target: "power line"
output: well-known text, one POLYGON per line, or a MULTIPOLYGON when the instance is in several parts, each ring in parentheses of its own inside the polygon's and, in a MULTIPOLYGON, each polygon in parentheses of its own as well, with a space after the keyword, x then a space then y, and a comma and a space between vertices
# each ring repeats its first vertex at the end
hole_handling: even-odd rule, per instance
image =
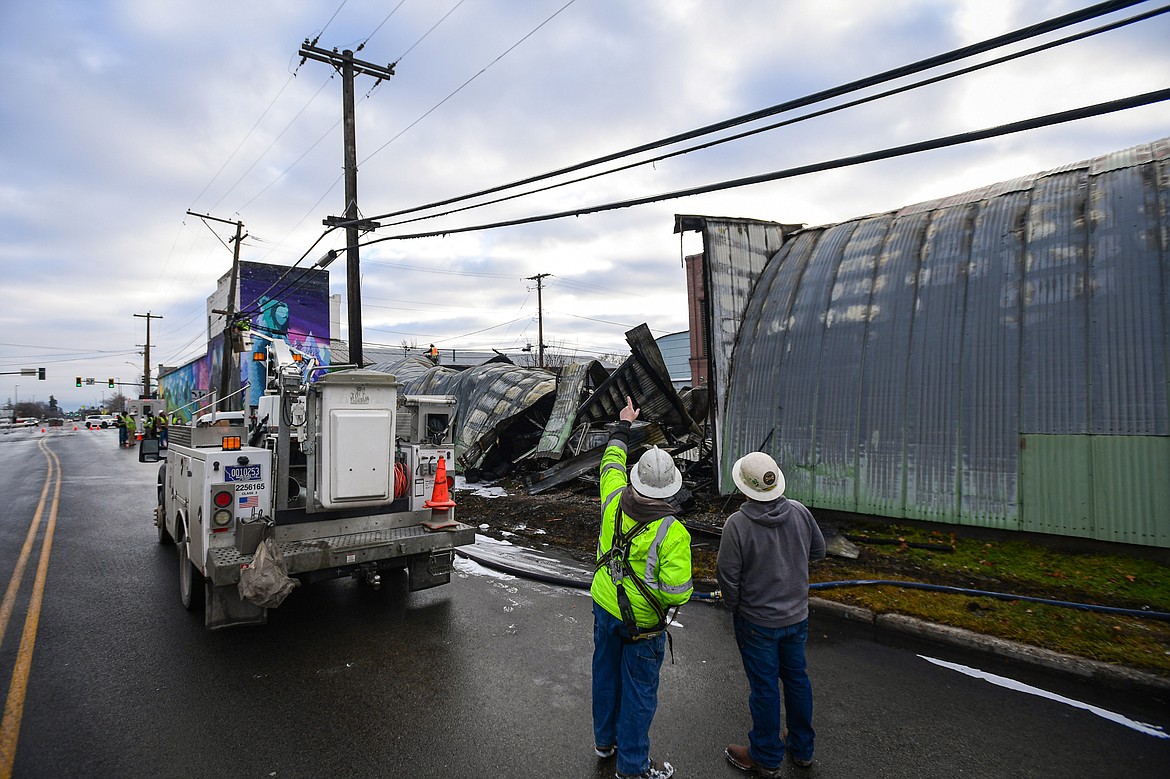
MULTIPOLYGON (((269 144, 223 195, 207 211, 214 211, 222 201, 235 190, 244 179, 259 163, 313 103, 332 79, 330 75, 304 105, 272 140, 269 144)), ((243 205, 241 210, 251 204, 261 194, 269 188, 271 183, 243 205)), ((273 183, 287 173, 291 166, 273 180, 273 183)), ((302 158, 298 158, 294 165, 302 158)))
POLYGON ((456 4, 429 29, 413 44, 394 61, 395 66, 401 62, 404 57, 408 54, 424 40, 442 23, 456 10, 466 1, 464 0, 459 0, 456 4))
POLYGON ((354 53, 362 51, 367 43, 396 12, 403 4, 406 0, 400 0, 398 3, 364 40, 358 45, 354 51, 354 53))
POLYGON ((401 240, 442 236, 536 223, 660 202, 789 178, 948 147, 1097 116, 1164 101, 1170 98, 1170 89, 1162 89, 1112 101, 1045 115, 981 130, 956 134, 868 153, 746 177, 655 195, 547 214, 435 231, 382 237, 363 243, 363 247, 391 240, 401 240))
POLYGON ((575 2, 575 0, 570 0, 560 8, 498 56, 491 62, 408 125, 402 130, 360 161, 359 165, 363 165, 369 160, 411 129, 453 97, 480 76, 531 37, 558 15, 575 2))
POLYGON ((346 4, 348 0, 342 0, 341 4, 334 12, 326 24, 313 39, 311 45, 316 45, 320 37, 334 20, 346 4))
POLYGON ((391 222, 381 221, 381 227, 386 228, 444 217, 509 201, 653 164, 831 114, 988 68, 1155 17, 1170 12, 1170 5, 1158 8, 1112 23, 960 69, 785 120, 612 168, 512 194, 436 213, 391 222))
POLYGON ((204 188, 201 190, 192 203, 192 208, 206 192, 227 166, 247 141, 268 113, 287 87, 292 82, 295 77, 295 73, 289 77, 289 78, 273 98, 252 127, 228 157, 220 168, 204 188))
MULTIPOLYGON (((464 201, 544 180, 713 133, 788 111, 807 106, 959 60, 1139 4, 1146 0, 1111 0, 963 47, 799 98, 654 141, 608 154, 545 173, 471 193, 415 207, 368 217, 373 220, 381 220, 464 201)), ((398 137, 394 137, 375 153, 398 137)))

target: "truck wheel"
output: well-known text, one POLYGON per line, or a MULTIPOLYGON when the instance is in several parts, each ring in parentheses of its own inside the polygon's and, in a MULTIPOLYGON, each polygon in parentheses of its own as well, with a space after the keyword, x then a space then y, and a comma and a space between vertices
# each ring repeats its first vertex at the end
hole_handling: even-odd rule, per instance
POLYGON ((156 521, 157 523, 157 527, 158 543, 162 545, 169 545, 173 543, 173 541, 166 527, 165 516, 159 516, 156 521))
POLYGON ((160 467, 158 475, 157 497, 158 503, 158 507, 156 511, 156 520, 158 539, 159 544, 169 545, 174 542, 166 528, 166 519, 164 501, 164 495, 166 472, 166 463, 163 463, 160 467))
POLYGON ((196 611, 202 607, 204 594, 203 577, 195 567, 189 558, 188 543, 178 543, 179 585, 180 599, 184 608, 190 611, 196 611))

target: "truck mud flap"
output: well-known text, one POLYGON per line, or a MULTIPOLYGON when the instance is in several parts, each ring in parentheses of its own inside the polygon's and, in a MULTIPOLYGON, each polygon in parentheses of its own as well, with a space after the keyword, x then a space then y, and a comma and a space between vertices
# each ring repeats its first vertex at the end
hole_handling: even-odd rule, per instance
POLYGON ((241 598, 236 585, 213 586, 210 582, 206 582, 205 626, 211 630, 247 625, 262 625, 267 623, 267 608, 263 608, 241 598))
POLYGON ((425 589, 449 583, 451 574, 454 568, 454 549, 444 549, 425 554, 412 555, 408 557, 408 569, 409 591, 415 591, 425 589))

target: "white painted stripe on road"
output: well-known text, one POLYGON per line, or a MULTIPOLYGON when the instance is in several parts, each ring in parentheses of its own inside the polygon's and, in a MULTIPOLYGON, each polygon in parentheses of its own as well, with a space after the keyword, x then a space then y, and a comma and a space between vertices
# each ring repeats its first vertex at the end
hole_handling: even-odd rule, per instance
POLYGON ((1128 727, 1144 734, 1164 739, 1170 739, 1170 735, 1160 726, 1140 722, 1108 710, 1054 693, 1020 682, 984 671, 922 655, 917 656, 931 663, 1005 688, 1048 699, 1090 712, 1105 719, 1128 727))

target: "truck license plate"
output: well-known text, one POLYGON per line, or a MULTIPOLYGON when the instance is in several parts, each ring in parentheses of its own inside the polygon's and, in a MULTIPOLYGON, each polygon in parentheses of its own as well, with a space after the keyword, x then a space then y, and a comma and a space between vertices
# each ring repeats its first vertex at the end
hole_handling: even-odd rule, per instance
POLYGON ((257 481, 261 479, 261 465, 249 465, 247 466, 228 466, 224 468, 224 478, 226 482, 245 481, 257 481))

